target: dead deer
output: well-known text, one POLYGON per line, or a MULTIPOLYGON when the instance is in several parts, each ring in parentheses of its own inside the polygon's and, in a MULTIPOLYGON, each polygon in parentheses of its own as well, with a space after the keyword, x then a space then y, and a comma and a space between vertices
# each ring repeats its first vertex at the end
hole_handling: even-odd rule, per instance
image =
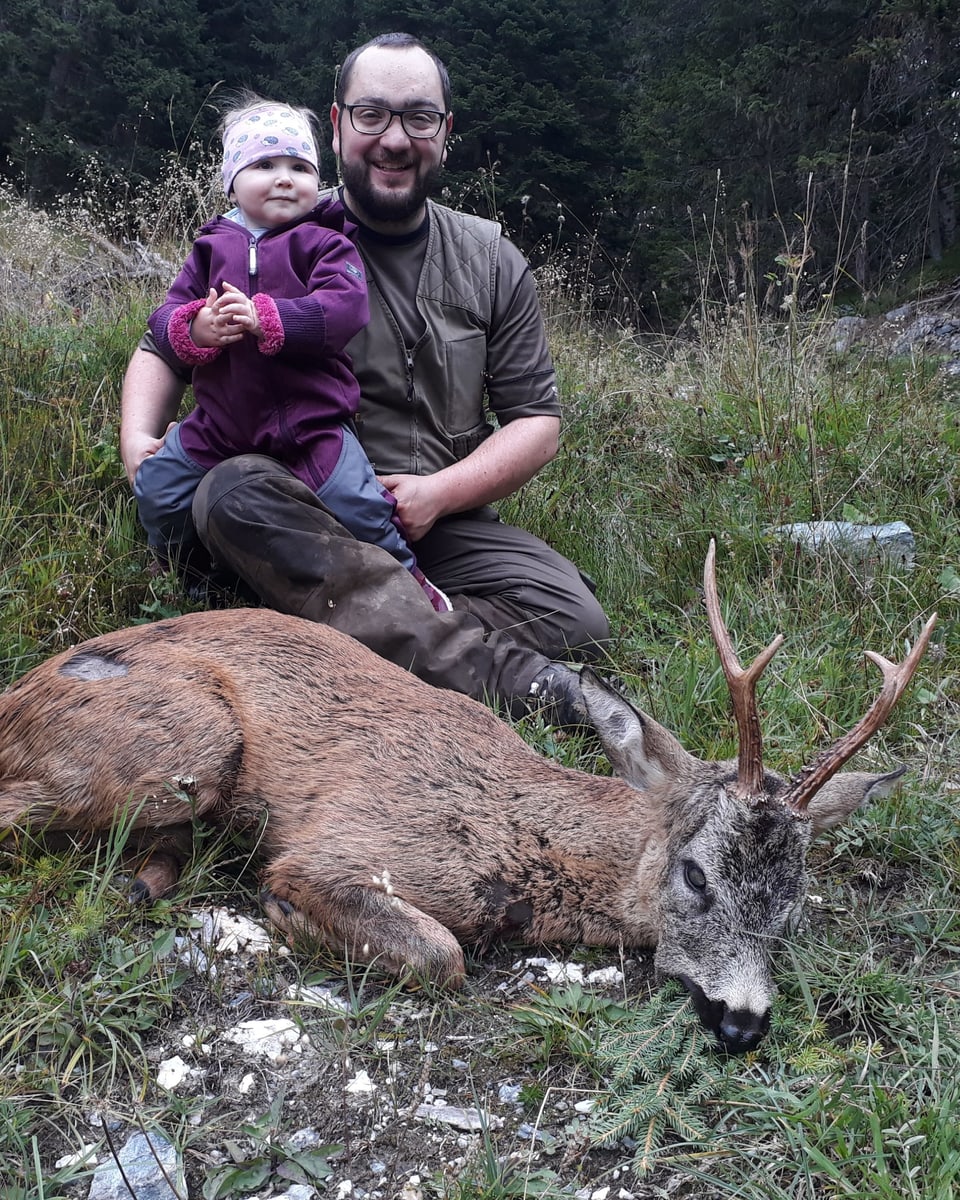
POLYGON ((683 980, 704 1023, 730 1051, 751 1049, 767 1030, 773 991, 769 954, 805 897, 805 855, 812 838, 895 785, 904 768, 878 774, 837 772, 885 721, 926 651, 936 617, 932 617, 901 666, 869 653, 884 675, 880 695, 857 727, 817 755, 791 782, 763 768, 756 683, 783 639, 779 637, 744 671, 720 615, 712 543, 705 566, 706 607, 732 697, 740 737, 737 762, 700 762, 675 737, 585 668, 581 681, 587 711, 618 778, 599 778, 543 759, 490 710, 460 695, 432 688, 332 629, 261 608, 205 612, 128 628, 87 641, 31 670, 0 697, 0 829, 103 831, 125 812, 152 850, 133 887, 144 898, 173 886, 184 854, 182 836, 196 816, 261 830, 266 909, 286 935, 307 932, 340 953, 457 987, 466 975, 461 943, 485 943, 497 938, 655 948, 656 967, 683 980))

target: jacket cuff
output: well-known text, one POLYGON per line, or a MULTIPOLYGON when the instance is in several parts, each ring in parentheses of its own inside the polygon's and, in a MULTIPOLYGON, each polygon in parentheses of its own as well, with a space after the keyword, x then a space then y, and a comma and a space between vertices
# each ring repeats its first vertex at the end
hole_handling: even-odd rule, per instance
POLYGON ((221 347, 200 347, 193 341, 190 330, 191 323, 195 316, 206 304, 205 299, 198 299, 176 307, 170 315, 167 326, 167 334, 171 347, 182 362, 194 366, 210 362, 220 355, 221 347))
POLYGON ((257 293, 252 298, 263 335, 258 342, 259 351, 263 354, 269 356, 276 355, 283 348, 285 337, 284 329, 276 303, 269 295, 262 293, 257 293))

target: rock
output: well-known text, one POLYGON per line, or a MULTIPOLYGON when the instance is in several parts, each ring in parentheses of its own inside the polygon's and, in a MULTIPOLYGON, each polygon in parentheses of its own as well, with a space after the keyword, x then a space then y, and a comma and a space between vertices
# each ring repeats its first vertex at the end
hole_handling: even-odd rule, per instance
POLYGON ((777 526, 771 532, 776 536, 786 538, 815 554, 831 546, 850 561, 861 564, 883 557, 892 565, 909 571, 914 567, 915 538, 909 526, 900 520, 881 525, 862 525, 847 521, 814 521, 777 526))
POLYGON ((371 1094, 376 1090, 376 1086, 365 1070, 360 1070, 356 1075, 345 1087, 346 1092, 352 1094, 371 1094))
POLYGON ((262 925, 246 917, 231 912, 225 908, 217 908, 194 913, 200 923, 200 944, 207 949, 213 948, 217 953, 244 953, 261 954, 270 952, 274 947, 273 940, 262 925))
POLYGON ((203 1074, 190 1066, 179 1056, 175 1056, 161 1062, 158 1067, 156 1081, 159 1087, 168 1092, 173 1092, 186 1079, 193 1075, 203 1074))
POLYGON ((624 979, 624 974, 619 968, 613 967, 601 968, 591 971, 586 975, 585 980, 588 984, 595 985, 608 986, 622 983, 624 979))
POLYGON ((187 1194, 183 1164, 174 1146, 158 1133, 145 1134, 137 1132, 130 1137, 119 1152, 118 1161, 103 1162, 95 1171, 87 1200, 130 1200, 131 1193, 139 1200, 178 1200, 187 1194))
POLYGON ((485 1129, 500 1128, 503 1123, 502 1118, 482 1112, 476 1108, 463 1108, 446 1105, 421 1104, 416 1111, 416 1117, 423 1120, 444 1124, 468 1132, 479 1132, 485 1129))
POLYGON ((833 327, 833 350, 837 353, 845 353, 855 344, 864 338, 869 328, 869 322, 864 318, 853 316, 845 316, 836 320, 833 327))
POLYGON ((332 1009, 345 1012, 350 1011, 350 1004, 331 989, 318 985, 290 985, 286 990, 285 999, 293 1003, 332 1009))
POLYGON ((583 982, 584 972, 582 967, 574 963, 559 963, 551 959, 543 957, 533 957, 525 959, 523 964, 517 964, 517 968, 522 965, 541 970, 551 983, 562 983, 583 982))
POLYGON ((54 1166, 58 1170, 68 1167, 83 1166, 96 1166, 99 1160, 96 1152, 97 1148, 96 1143, 84 1143, 78 1152, 65 1155, 55 1161, 54 1166))
POLYGON ((293 1021, 285 1018, 244 1021, 221 1034, 222 1039, 236 1044, 248 1055, 265 1057, 277 1064, 284 1062, 291 1051, 299 1053, 309 1042, 293 1021))

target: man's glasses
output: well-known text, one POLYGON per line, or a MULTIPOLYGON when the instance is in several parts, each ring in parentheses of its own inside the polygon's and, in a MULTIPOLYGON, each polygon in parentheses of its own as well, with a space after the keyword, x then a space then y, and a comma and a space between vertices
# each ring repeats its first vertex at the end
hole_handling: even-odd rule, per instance
POLYGON ((399 118, 404 132, 411 138, 432 138, 438 134, 443 125, 446 113, 440 111, 425 109, 397 110, 383 107, 361 104, 343 105, 344 110, 348 113, 352 127, 359 133, 370 136, 380 135, 385 132, 395 117, 399 118))

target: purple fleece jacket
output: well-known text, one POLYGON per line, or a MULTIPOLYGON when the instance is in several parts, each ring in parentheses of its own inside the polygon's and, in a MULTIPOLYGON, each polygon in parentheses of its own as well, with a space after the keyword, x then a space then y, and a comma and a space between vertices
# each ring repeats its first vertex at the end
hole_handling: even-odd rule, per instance
POLYGON ((357 412, 359 390, 345 346, 369 319, 365 278, 360 256, 346 234, 354 229, 338 199, 323 201, 307 216, 264 233, 258 240, 231 219, 217 216, 203 227, 165 302, 150 317, 149 324, 159 349, 192 367, 196 406, 179 426, 183 449, 206 470, 239 453, 264 453, 283 463, 315 490, 327 479, 339 455, 342 440, 341 425, 357 412), (265 337, 259 341, 251 335, 224 349, 196 347, 189 326, 213 285, 219 293, 225 280, 252 296, 265 337))

